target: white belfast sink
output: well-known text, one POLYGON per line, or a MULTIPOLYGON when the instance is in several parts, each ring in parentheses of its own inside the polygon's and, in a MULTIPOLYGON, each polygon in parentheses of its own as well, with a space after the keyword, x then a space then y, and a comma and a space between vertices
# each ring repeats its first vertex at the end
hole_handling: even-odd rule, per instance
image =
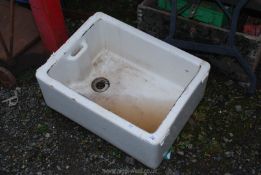
POLYGON ((102 13, 96 13, 56 52, 52 55, 46 63, 38 69, 36 75, 47 105, 96 134, 151 168, 156 168, 162 160, 165 152, 169 149, 200 101, 203 96, 210 67, 208 63, 196 57, 121 22, 102 13))

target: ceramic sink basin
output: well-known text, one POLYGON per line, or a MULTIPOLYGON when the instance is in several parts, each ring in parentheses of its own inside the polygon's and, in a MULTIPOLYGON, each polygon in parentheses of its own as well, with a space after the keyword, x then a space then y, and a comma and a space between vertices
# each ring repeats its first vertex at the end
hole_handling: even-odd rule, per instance
POLYGON ((193 112, 203 96, 210 67, 208 63, 179 49, 172 46, 138 30, 102 13, 96 13, 56 52, 50 57, 46 64, 38 69, 36 75, 44 96, 47 105, 101 137, 151 168, 156 168, 193 112))

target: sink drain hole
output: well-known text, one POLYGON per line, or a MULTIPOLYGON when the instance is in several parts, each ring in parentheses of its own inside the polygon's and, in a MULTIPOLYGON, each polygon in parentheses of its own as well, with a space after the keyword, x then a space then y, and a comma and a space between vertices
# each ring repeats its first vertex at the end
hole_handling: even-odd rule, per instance
POLYGON ((110 84, 109 80, 105 78, 101 77, 97 78, 92 81, 92 85, 91 85, 93 90, 96 92, 103 92, 107 90, 109 88, 110 84))

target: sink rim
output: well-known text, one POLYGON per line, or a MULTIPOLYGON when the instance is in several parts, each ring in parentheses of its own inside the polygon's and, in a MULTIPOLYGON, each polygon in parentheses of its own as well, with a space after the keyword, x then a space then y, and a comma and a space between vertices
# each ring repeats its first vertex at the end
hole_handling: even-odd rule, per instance
POLYGON ((131 134, 144 140, 150 143, 155 145, 162 144, 169 133, 169 129, 175 121, 176 117, 181 111, 193 92, 198 87, 200 83, 203 83, 208 75, 210 68, 210 64, 188 53, 151 36, 139 30, 100 12, 98 12, 87 21, 62 47, 50 57, 46 63, 37 70, 36 75, 37 79, 43 81, 53 88, 57 91, 65 95, 76 103, 83 106, 89 110, 95 113, 101 117, 123 129, 131 134), (160 125, 154 133, 150 133, 138 127, 117 115, 111 112, 92 101, 84 97, 63 84, 57 80, 54 79, 48 75, 49 70, 53 67, 53 65, 63 57, 67 50, 69 50, 72 44, 78 42, 87 30, 91 28, 94 23, 100 20, 104 20, 104 21, 118 25, 122 29, 140 37, 143 39, 148 40, 160 48, 172 53, 182 55, 182 57, 199 66, 199 70, 195 76, 182 93, 174 106, 160 125))

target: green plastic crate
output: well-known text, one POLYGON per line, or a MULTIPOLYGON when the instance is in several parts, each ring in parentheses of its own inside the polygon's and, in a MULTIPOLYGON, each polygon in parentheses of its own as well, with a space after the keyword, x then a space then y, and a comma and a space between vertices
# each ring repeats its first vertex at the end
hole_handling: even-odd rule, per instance
MULTIPOLYGON (((218 27, 222 27, 227 21, 227 19, 225 15, 221 9, 214 3, 210 2, 202 1, 197 9, 197 10, 193 18, 204 23, 211 24, 218 27)), ((171 11, 172 7, 172 0, 158 0, 158 6, 159 8, 167 11, 171 11)), ((178 0, 177 3, 177 9, 181 9, 186 3, 186 0, 178 0)), ((184 11, 181 15, 181 16, 185 17, 189 17, 191 9, 189 7, 188 9, 184 11)))

